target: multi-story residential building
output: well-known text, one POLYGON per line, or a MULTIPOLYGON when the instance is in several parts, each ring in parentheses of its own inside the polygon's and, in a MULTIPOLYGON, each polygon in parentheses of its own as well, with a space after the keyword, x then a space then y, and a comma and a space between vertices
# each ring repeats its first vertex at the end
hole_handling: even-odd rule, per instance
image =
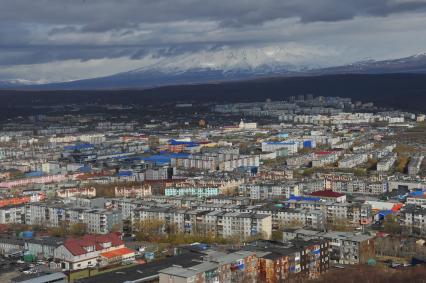
POLYGON ((33 204, 27 204, 25 208, 25 223, 31 225, 44 225, 48 227, 57 227, 62 224, 69 225, 80 223, 85 224, 89 233, 107 234, 111 229, 117 225, 121 225, 122 221, 122 215, 120 211, 116 211, 103 209, 92 209, 68 207, 64 205, 54 204, 47 204, 35 203, 33 204))
POLYGON ((321 274, 327 271, 329 267, 329 242, 326 240, 302 240, 296 239, 284 243, 264 241, 256 241, 248 244, 245 249, 255 251, 259 259, 259 268, 258 281, 271 283, 280 282, 285 282, 293 280, 302 280, 318 278, 321 274))
POLYGON ((244 184, 239 186, 239 192, 240 196, 246 196, 254 200, 261 200, 285 198, 289 199, 291 195, 298 196, 299 194, 299 186, 296 182, 276 183, 270 183, 260 182, 262 183, 248 184, 244 184))
POLYGON ((143 197, 152 195, 152 193, 151 186, 148 184, 144 184, 146 185, 135 187, 136 186, 128 187, 115 187, 115 197, 136 198, 141 198, 143 197))
POLYGON ((420 190, 412 192, 407 196, 406 200, 406 204, 409 205, 414 205, 421 206, 426 205, 426 195, 424 191, 423 190, 420 190))
POLYGON ((217 187, 171 187, 165 189, 165 196, 189 196, 206 197, 217 196, 221 193, 219 188, 217 187))
POLYGON ((426 208, 421 207, 416 205, 406 205, 400 212, 400 224, 404 231, 411 234, 424 235, 426 234, 426 208))
POLYGON ((324 240, 294 240, 291 242, 282 244, 277 242, 261 241, 252 242, 245 246, 243 250, 227 254, 214 251, 207 251, 203 261, 195 263, 193 265, 184 267, 180 266, 173 266, 159 271, 159 283, 165 283, 196 282, 216 282, 220 283, 231 282, 265 282, 269 283, 280 282, 285 282, 289 280, 302 280, 318 278, 323 273, 327 271, 329 267, 329 250, 328 241, 324 240))
POLYGON ((144 176, 144 180, 149 180, 147 181, 154 180, 168 180, 172 178, 173 173, 173 169, 171 168, 166 167, 164 168, 150 168, 146 169, 143 175, 144 176))
POLYGON ((266 214, 250 213, 237 213, 231 212, 223 215, 223 236, 226 237, 235 236, 239 236, 242 238, 247 238, 253 236, 260 235, 264 239, 270 239, 272 232, 272 217, 266 214))
POLYGON ((330 225, 338 224, 343 222, 349 225, 357 227, 358 226, 370 224, 372 220, 372 212, 371 205, 366 203, 361 203, 355 202, 351 203, 329 202, 323 202, 318 199, 312 198, 301 197, 291 199, 285 202, 285 205, 291 208, 303 208, 311 210, 322 210, 326 215, 326 222, 330 225))
POLYGON ((135 224, 139 221, 149 219, 157 219, 164 222, 165 225, 173 223, 178 231, 191 234, 194 233, 213 233, 218 236, 228 237, 235 236, 239 236, 242 238, 247 238, 253 236, 260 236, 266 239, 270 238, 272 231, 272 219, 271 215, 252 212, 253 213, 232 212, 205 210, 194 210, 159 207, 152 207, 150 208, 143 208, 135 210, 132 215, 132 223, 135 224))
POLYGON ((386 172, 390 170, 394 164, 396 160, 397 156, 395 155, 397 154, 391 153, 389 154, 379 161, 378 160, 377 167, 377 171, 380 172, 386 172))
POLYGON ((1 207, 0 210, 0 224, 20 224, 25 223, 25 205, 19 205, 15 206, 9 206, 1 207))
POLYGON ((22 254, 24 250, 24 240, 22 239, 10 237, 0 237, 0 254, 6 257, 10 255, 15 254, 22 255, 22 254))
POLYGON ((326 205, 327 213, 327 222, 332 225, 345 223, 347 225, 358 227, 358 226, 370 224, 372 220, 372 215, 371 206, 367 204, 353 203, 334 203, 326 205))
POLYGON ((96 197, 96 189, 93 187, 89 187, 85 188, 67 188, 61 189, 56 191, 56 196, 60 198, 79 197, 87 197, 91 198, 96 197))
POLYGON ((413 156, 410 161, 407 168, 408 168, 408 174, 412 176, 413 176, 417 175, 420 170, 424 157, 424 155, 419 154, 413 156))
POLYGON ((366 264, 368 260, 375 257, 375 247, 374 236, 359 233, 347 232, 320 232, 302 229, 288 229, 283 231, 283 240, 284 242, 295 239, 323 239, 329 242, 329 253, 330 262, 344 264, 366 264))
POLYGON ((312 167, 322 167, 327 165, 332 164, 338 161, 339 157, 343 151, 323 151, 319 152, 316 152, 315 155, 314 159, 312 161, 312 167))
POLYGON ((200 155, 192 155, 188 157, 177 157, 171 159, 171 163, 172 167, 180 168, 185 169, 195 169, 208 171, 212 171, 231 172, 240 167, 258 167, 260 159, 258 155, 244 155, 234 154, 212 153, 207 153, 200 155))
POLYGON ((308 153, 310 154, 306 154, 297 156, 290 157, 286 159, 286 164, 291 167, 298 167, 304 165, 306 165, 313 161, 314 157, 315 159, 315 154, 311 153, 308 153))
POLYGON ((271 142, 262 142, 262 152, 272 152, 277 151, 282 149, 286 149, 288 155, 293 155, 297 153, 298 151, 298 143, 294 141, 284 142, 275 142, 269 141, 271 142))
POLYGON ((254 252, 241 250, 233 253, 221 253, 219 252, 206 255, 206 260, 200 263, 193 264, 192 266, 186 268, 179 266, 173 266, 159 271, 159 282, 163 283, 198 282, 257 282, 258 260, 254 252))
POLYGON ((345 156, 344 158, 338 161, 338 167, 341 168, 353 168, 366 162, 367 162, 368 158, 368 155, 365 153, 360 153, 358 154, 354 154, 345 156))
POLYGON ((89 233, 101 234, 105 234, 113 230, 116 226, 120 226, 122 223, 122 216, 121 212, 103 209, 91 209, 89 210, 83 210, 82 214, 82 223, 86 224, 89 233))

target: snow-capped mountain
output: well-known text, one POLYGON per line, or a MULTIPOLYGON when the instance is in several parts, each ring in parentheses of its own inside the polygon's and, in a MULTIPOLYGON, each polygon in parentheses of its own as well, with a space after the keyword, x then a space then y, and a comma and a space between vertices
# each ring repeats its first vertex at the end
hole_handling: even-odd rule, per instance
POLYGON ((148 63, 143 67, 128 73, 150 71, 154 71, 168 73, 177 73, 197 69, 205 69, 217 71, 221 71, 225 73, 241 70, 257 72, 277 70, 298 71, 304 68, 309 68, 321 66, 329 66, 328 60, 334 54, 328 50, 317 48, 300 47, 296 45, 289 45, 285 46, 272 46, 252 48, 236 48, 224 47, 193 52, 187 52, 169 57, 165 57, 159 56, 154 53, 144 58, 148 63))
POLYGON ((373 60, 367 60, 358 62, 351 64, 340 66, 318 69, 320 70, 311 70, 310 73, 331 74, 353 73, 370 74, 393 73, 426 73, 426 53, 420 53, 415 55, 408 57, 396 59, 379 61, 373 60))
POLYGON ((340 66, 328 66, 327 62, 331 53, 326 53, 322 50, 300 51, 296 48, 279 48, 223 49, 193 53, 186 53, 175 56, 173 60, 168 60, 151 54, 143 68, 104 77, 67 82, 31 85, 10 83, 3 86, 0 82, 0 88, 17 88, 54 89, 95 89, 118 88, 146 88, 169 85, 209 83, 213 82, 242 80, 266 77, 344 74, 418 73, 426 73, 426 54, 421 54, 399 59, 378 61, 374 60, 368 60, 340 66))

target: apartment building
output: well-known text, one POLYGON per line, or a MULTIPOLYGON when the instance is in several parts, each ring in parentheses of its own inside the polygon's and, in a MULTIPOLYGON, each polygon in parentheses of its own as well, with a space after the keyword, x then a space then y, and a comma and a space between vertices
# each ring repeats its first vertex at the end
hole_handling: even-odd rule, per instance
POLYGON ((25 208, 25 223, 31 225, 44 225, 48 227, 57 227, 63 224, 70 225, 80 223, 85 224, 89 233, 106 234, 116 225, 121 225, 122 219, 122 215, 120 211, 116 211, 103 209, 93 209, 69 207, 59 204, 36 203, 32 204, 27 204, 25 208))
POLYGON ((377 171, 380 172, 386 172, 390 170, 393 166, 395 162, 397 157, 396 154, 392 153, 390 154, 389 154, 382 159, 378 161, 377 166, 377 171))
POLYGON ((286 159, 286 164, 291 167, 298 167, 304 165, 310 164, 314 159, 315 158, 315 154, 311 153, 310 154, 306 154, 297 156, 290 157, 286 159))
POLYGON ((178 266, 174 266, 163 269, 159 271, 159 282, 162 283, 207 282, 213 283, 214 282, 257 282, 258 268, 258 259, 255 253, 250 251, 240 250, 232 253, 226 253, 214 251, 209 251, 206 255, 204 260, 186 267, 178 266))
POLYGON ((217 211, 213 210, 183 209, 160 207, 151 207, 149 208, 143 208, 135 210, 132 215, 132 223, 135 224, 139 221, 149 219, 157 219, 163 221, 165 225, 173 223, 178 231, 190 234, 195 233, 213 233, 218 236, 228 237, 235 236, 239 236, 242 238, 247 238, 251 236, 260 236, 266 239, 270 238, 272 231, 272 219, 271 215, 253 212, 249 213, 217 211))
POLYGON ((368 155, 365 153, 361 153, 357 154, 347 155, 345 157, 338 161, 338 167, 341 168, 353 168, 366 162, 367 162, 368 158, 368 155))
POLYGON ((218 153, 207 153, 203 154, 197 155, 192 155, 188 157, 184 158, 171 158, 171 166, 181 169, 195 169, 208 171, 212 171, 231 172, 235 170, 240 167, 258 167, 259 165, 260 158, 258 155, 254 156, 250 155, 228 154, 218 153))
POLYGON ((357 227, 363 225, 370 224, 372 220, 372 213, 371 206, 367 204, 355 203, 333 203, 327 205, 326 210, 327 208, 327 223, 333 225, 345 222, 349 225, 357 227))
POLYGON ((400 224, 403 230, 411 234, 422 235, 426 235, 426 208, 415 205, 410 204, 402 208, 400 212, 400 224))
POLYGON ((272 217, 266 214, 250 213, 243 213, 231 212, 223 215, 223 237, 239 236, 244 239, 253 236, 260 235, 264 239, 270 239, 272 232, 272 217))
POLYGON ((282 149, 286 149, 287 150, 287 154, 291 156, 292 155, 296 154, 298 151, 298 143, 293 141, 285 142, 274 142, 271 141, 267 142, 262 142, 261 146, 262 152, 273 152, 278 151, 282 149))
POLYGON ((217 196, 221 193, 219 188, 217 187, 171 187, 169 188, 165 188, 165 196, 189 196, 206 197, 217 196))
POLYGON ((291 208, 300 209, 319 210, 324 211, 327 224, 332 225, 340 223, 343 221, 350 225, 357 227, 368 224, 372 222, 372 209, 370 204, 354 202, 352 203, 328 202, 323 202, 318 199, 312 198, 294 198, 287 201, 285 203, 286 206, 291 208))
POLYGON ((336 162, 337 162, 343 151, 322 151, 320 152, 316 152, 315 155, 314 159, 312 161, 312 167, 316 168, 317 167, 321 167, 332 164, 336 162))
POLYGON ((253 200, 263 200, 279 198, 284 198, 288 199, 292 195, 299 196, 299 186, 296 182, 277 183, 279 182, 273 183, 268 183, 262 182, 257 184, 246 184, 240 185, 239 190, 239 195, 248 197, 253 200))
POLYGON ((25 223, 25 205, 18 205, 16 206, 5 206, 0 208, 0 224, 20 224, 25 223))
POLYGON ((115 197, 134 198, 141 198, 143 197, 152 195, 152 192, 151 185, 147 184, 142 186, 122 187, 115 187, 115 197))
POLYGON ((286 229, 283 233, 283 240, 284 242, 296 239, 301 239, 305 240, 310 239, 321 239, 329 241, 329 258, 331 263, 346 264, 366 264, 368 260, 375 257, 375 249, 374 236, 359 233, 347 232, 323 232, 301 229, 286 229))
POLYGON ((327 271, 329 267, 329 244, 328 240, 322 240, 318 239, 308 240, 295 239, 284 243, 267 241, 256 241, 248 244, 245 249, 255 251, 259 262, 259 267, 258 282, 265 282, 269 283, 282 282, 289 282, 292 280, 302 280, 318 278, 321 274, 327 271))
POLYGON ((421 155, 419 154, 412 157, 411 158, 408 165, 408 174, 412 176, 413 176, 417 175, 420 170, 424 157, 424 155, 421 155))

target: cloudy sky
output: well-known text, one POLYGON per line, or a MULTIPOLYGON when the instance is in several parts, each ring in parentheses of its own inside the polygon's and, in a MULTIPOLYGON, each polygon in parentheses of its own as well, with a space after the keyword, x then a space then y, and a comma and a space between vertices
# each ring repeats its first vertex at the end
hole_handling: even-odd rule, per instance
POLYGON ((287 64, 293 67, 305 68, 338 65, 363 60, 396 58, 426 52, 426 0, 71 0, 0 0, 0 80, 25 80, 41 82, 64 81, 102 76, 135 69, 154 69, 158 68, 181 69, 195 67, 230 68, 241 65, 255 67, 264 64, 287 64))

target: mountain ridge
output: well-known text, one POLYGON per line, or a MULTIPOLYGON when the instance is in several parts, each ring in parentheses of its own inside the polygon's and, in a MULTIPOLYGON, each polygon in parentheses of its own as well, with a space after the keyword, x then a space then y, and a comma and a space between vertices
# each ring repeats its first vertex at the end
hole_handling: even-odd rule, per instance
POLYGON ((247 66, 243 68, 215 68, 211 66, 190 68, 186 70, 182 69, 169 70, 158 68, 147 69, 146 67, 103 77, 65 82, 42 84, 32 84, 28 82, 23 83, 18 81, 4 82, 0 82, 0 89, 27 89, 46 90, 61 89, 65 90, 102 89, 114 89, 151 88, 172 85, 185 85, 211 83, 217 83, 231 81, 239 81, 262 78, 284 77, 307 76, 329 75, 342 74, 380 74, 403 73, 418 73, 422 74, 426 73, 426 53, 421 53, 411 56, 388 60, 368 60, 356 62, 351 64, 321 68, 303 66, 298 69, 294 66, 290 64, 257 64, 250 65, 245 63, 247 66))

